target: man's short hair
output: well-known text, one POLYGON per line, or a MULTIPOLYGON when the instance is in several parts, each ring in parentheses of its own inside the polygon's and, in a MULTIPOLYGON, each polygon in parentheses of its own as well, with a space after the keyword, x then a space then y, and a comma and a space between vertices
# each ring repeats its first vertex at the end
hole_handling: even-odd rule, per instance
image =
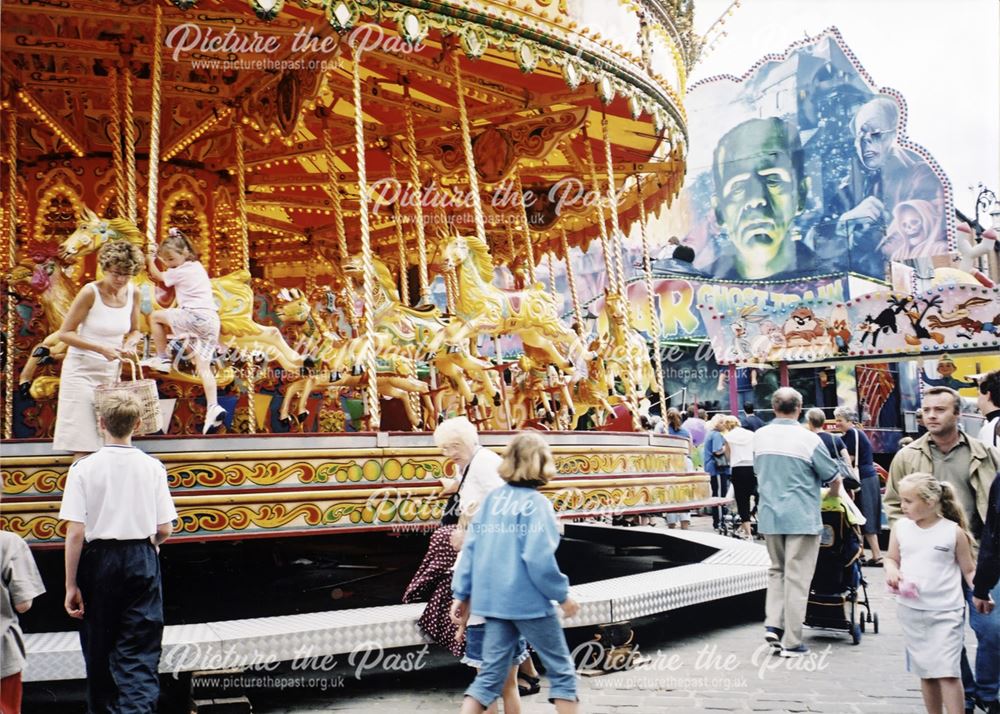
POLYGON ((113 437, 119 439, 129 436, 138 425, 140 419, 141 407, 138 401, 133 395, 123 392, 116 392, 105 397, 100 408, 100 417, 107 432, 113 437))
POLYGON ((684 262, 693 263, 696 256, 694 249, 690 246, 686 245, 679 245, 672 251, 672 258, 684 262))
POLYGON ((798 391, 790 387, 781 387, 773 393, 771 402, 773 410, 778 414, 787 415, 791 415, 802 408, 802 396, 798 391))
POLYGON ((743 406, 744 412, 749 415, 754 413, 755 409, 753 402, 746 401, 743 406))
POLYGON ((961 397, 957 391, 948 387, 942 386, 934 386, 925 391, 924 396, 949 395, 953 401, 953 409, 955 414, 961 414, 961 397))
POLYGON ((1000 408, 1000 370, 996 370, 987 374, 979 381, 978 388, 980 393, 988 396, 989 400, 995 407, 1000 408))
POLYGON ((825 414, 822 409, 816 408, 810 408, 806 413, 806 420, 812 427, 821 428, 824 426, 826 419, 825 414))

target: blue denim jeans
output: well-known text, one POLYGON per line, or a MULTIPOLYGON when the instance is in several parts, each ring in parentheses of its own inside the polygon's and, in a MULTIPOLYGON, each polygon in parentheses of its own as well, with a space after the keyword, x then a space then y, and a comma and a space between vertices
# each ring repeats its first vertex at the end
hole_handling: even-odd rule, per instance
POLYGON ((487 707, 502 695, 503 687, 519 645, 519 635, 529 642, 544 663, 550 683, 550 701, 557 699, 577 701, 577 685, 574 665, 558 618, 554 614, 546 617, 523 620, 486 619, 483 646, 483 663, 476 677, 465 693, 480 703, 483 707, 487 707))
MULTIPOLYGON (((974 673, 969 663, 964 648, 962 654, 962 677, 967 703, 972 703, 976 697, 986 703, 997 701, 1000 688, 1000 607, 996 607, 990 615, 979 614, 973 606, 971 590, 966 589, 966 598, 970 614, 970 625, 976 635, 977 643, 977 653, 974 673)), ((1000 583, 990 592, 994 601, 1000 604, 1000 583)))

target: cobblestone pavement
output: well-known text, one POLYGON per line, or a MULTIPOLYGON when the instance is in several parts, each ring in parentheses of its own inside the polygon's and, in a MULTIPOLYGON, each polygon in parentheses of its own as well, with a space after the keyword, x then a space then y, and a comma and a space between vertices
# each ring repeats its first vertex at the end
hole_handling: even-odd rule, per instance
MULTIPOLYGON (((628 671, 581 679, 582 710, 593 714, 663 712, 815 712, 900 714, 923 711, 918 679, 905 671, 902 636, 896 621, 895 603, 885 595, 883 570, 864 568, 873 609, 880 616, 880 633, 872 634, 870 625, 859 646, 853 646, 847 633, 806 630, 806 643, 811 649, 810 657, 788 660, 772 656, 762 640, 763 593, 699 606, 636 624, 637 642, 650 663, 628 671)), ((269 694, 252 698, 256 714, 319 714, 323 712, 458 712, 464 687, 471 681, 472 671, 434 654, 419 672, 356 680, 352 669, 331 693, 301 692, 296 696, 269 694)), ((553 711, 544 697, 547 690, 543 682, 543 693, 523 699, 524 714, 553 711)), ((974 653, 975 636, 967 629, 970 657, 974 653)), ((589 639, 590 632, 575 632, 570 637, 589 639)))
MULTIPOLYGON (((763 592, 714 602, 633 622, 640 653, 651 661, 627 671, 580 679, 581 711, 596 714, 634 714, 682 712, 805 712, 905 714, 923 712, 918 679, 905 672, 902 637, 897 624, 895 603, 884 594, 884 570, 865 568, 872 608, 880 617, 880 634, 868 630, 859 646, 853 646, 847 633, 806 630, 806 643, 813 653, 807 658, 786 660, 770 655, 762 640, 763 592)), ((318 714, 330 712, 358 714, 456 713, 473 672, 438 647, 431 647, 423 654, 416 650, 386 652, 380 661, 384 668, 375 665, 378 652, 350 661, 347 655, 312 663, 314 671, 294 671, 286 664, 281 671, 246 672, 257 679, 253 688, 244 690, 256 714, 318 714)), ((34 686, 23 710, 28 714, 75 714, 84 711, 82 681, 43 687, 34 686)), ((167 680, 159 714, 186 714, 187 686, 167 680), (177 696, 167 694, 172 685, 177 696)), ((543 677, 542 693, 522 699, 524 714, 554 711, 545 698, 547 687, 543 677)), ((567 631, 571 647, 591 639, 592 628, 567 631)), ((967 627, 966 636, 970 657, 974 657, 975 637, 967 627)), ((711 529, 707 518, 695 518, 696 528, 711 529)))

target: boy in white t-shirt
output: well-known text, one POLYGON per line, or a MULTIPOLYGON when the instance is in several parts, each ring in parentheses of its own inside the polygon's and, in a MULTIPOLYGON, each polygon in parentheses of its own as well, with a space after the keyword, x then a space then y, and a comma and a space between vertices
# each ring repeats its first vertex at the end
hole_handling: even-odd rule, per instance
POLYGON ((139 421, 140 406, 133 396, 119 393, 107 399, 98 418, 105 435, 104 448, 75 462, 70 468, 58 517, 68 522, 65 549, 66 590, 65 609, 70 616, 82 620, 80 638, 87 671, 87 695, 89 711, 155 712, 159 693, 158 666, 162 645, 163 615, 159 546, 168 538, 177 515, 169 493, 165 468, 160 462, 131 445, 131 436, 139 421))

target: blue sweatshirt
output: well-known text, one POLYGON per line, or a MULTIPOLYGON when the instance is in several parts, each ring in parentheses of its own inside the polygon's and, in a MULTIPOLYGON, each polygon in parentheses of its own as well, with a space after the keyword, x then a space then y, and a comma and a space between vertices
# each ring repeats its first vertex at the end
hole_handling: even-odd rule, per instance
POLYGON ((563 602, 569 595, 569 580, 559 569, 555 556, 560 539, 551 503, 533 488, 517 487, 506 484, 487 495, 470 525, 452 581, 453 596, 462 602, 471 599, 470 613, 478 616, 510 620, 533 619, 551 615, 556 612, 552 601, 563 602))

